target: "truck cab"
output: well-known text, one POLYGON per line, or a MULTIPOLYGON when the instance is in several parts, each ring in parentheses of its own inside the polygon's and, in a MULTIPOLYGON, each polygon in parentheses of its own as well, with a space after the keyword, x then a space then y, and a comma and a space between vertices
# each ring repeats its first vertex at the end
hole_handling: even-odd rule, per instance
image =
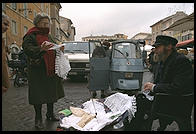
POLYGON ((71 68, 70 72, 68 74, 68 78, 72 79, 77 78, 82 78, 80 77, 86 78, 88 75, 90 71, 89 58, 89 54, 91 55, 93 51, 94 48, 93 43, 92 43, 85 41, 72 41, 68 42, 62 42, 65 44, 64 51, 65 56, 67 56, 69 60, 71 68), (91 49, 89 49, 89 45, 91 45, 91 49))
POLYGON ((105 90, 109 89, 109 87, 114 91, 125 93, 131 95, 135 94, 139 91, 141 91, 143 77, 144 67, 144 57, 142 56, 142 52, 140 47, 145 45, 145 42, 141 40, 130 40, 126 39, 128 40, 121 40, 113 41, 112 44, 111 53, 109 56, 95 57, 90 57, 90 68, 89 87, 90 91, 99 90, 105 90))

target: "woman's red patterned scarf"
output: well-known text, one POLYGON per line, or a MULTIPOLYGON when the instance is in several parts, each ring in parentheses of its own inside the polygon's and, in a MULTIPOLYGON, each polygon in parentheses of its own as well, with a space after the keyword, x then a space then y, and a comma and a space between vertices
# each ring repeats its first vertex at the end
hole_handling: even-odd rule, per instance
MULTIPOLYGON (((47 50, 49 51, 45 51, 47 52, 43 55, 46 67, 47 75, 49 76, 53 76, 55 73, 55 54, 54 50, 47 50)), ((41 44, 45 41, 50 41, 48 37, 48 34, 42 34, 40 30, 36 27, 34 27, 30 29, 27 33, 28 34, 35 32, 37 33, 36 36, 36 40, 39 46, 41 46, 41 44)))

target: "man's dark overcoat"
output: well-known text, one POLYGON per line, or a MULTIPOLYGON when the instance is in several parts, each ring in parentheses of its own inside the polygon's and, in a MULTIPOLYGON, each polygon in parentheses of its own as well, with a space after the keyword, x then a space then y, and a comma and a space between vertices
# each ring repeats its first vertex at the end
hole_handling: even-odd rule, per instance
POLYGON ((161 74, 160 78, 156 84, 154 88, 154 92, 157 93, 166 93, 174 95, 179 95, 192 93, 194 90, 194 73, 190 62, 188 58, 187 58, 182 54, 178 53, 175 51, 174 50, 162 65, 162 69, 160 66, 159 68, 162 73, 161 74))

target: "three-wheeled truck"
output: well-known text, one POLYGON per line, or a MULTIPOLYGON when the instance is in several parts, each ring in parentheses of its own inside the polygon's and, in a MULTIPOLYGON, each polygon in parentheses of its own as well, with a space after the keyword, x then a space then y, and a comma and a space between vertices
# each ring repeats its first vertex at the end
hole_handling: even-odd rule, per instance
MULTIPOLYGON (((90 59, 90 68, 89 83, 88 87, 90 91, 101 90, 106 90, 110 88, 111 88, 111 90, 120 92, 125 93, 129 95, 132 95, 141 90, 144 68, 144 59, 142 56, 142 52, 140 47, 144 46, 145 45, 144 41, 140 40, 132 40, 126 39, 128 40, 119 40, 112 42, 112 47, 108 50, 107 51, 103 48, 103 45, 98 41, 93 41, 96 42, 96 47, 98 48, 102 48, 103 52, 108 53, 106 52, 110 50, 110 55, 105 54, 105 56, 95 56, 89 55, 90 59)), ((94 52, 96 49, 95 47, 94 52)))

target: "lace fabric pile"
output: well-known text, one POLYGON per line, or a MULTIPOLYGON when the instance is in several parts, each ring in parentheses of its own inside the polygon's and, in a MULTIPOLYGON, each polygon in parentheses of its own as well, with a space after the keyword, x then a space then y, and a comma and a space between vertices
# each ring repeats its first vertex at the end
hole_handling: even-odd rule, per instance
POLYGON ((106 98, 106 101, 105 99, 104 103, 107 107, 111 109, 112 113, 113 112, 121 111, 119 112, 124 113, 127 109, 128 113, 128 120, 131 121, 132 117, 135 117, 135 113, 137 110, 136 101, 136 97, 134 96, 129 96, 126 94, 121 93, 117 93, 115 94, 114 94, 106 98))
MULTIPOLYGON (((67 128, 72 127, 78 130, 83 131, 98 131, 110 124, 116 120, 120 119, 122 118, 118 118, 122 115, 127 111, 128 111, 128 120, 131 121, 134 116, 137 109, 136 104, 136 97, 134 96, 128 96, 127 94, 117 93, 104 98, 106 99, 102 102, 97 101, 99 100, 93 99, 92 99, 82 104, 82 109, 86 112, 90 114, 95 115, 95 117, 83 127, 81 129, 81 127, 77 125, 77 122, 81 120, 81 117, 77 117, 73 115, 73 114, 67 117, 64 117, 61 122, 60 126, 63 127, 67 128), (111 111, 107 112, 106 111, 104 107, 105 104, 111 111)), ((118 120, 122 122, 124 121, 122 120, 118 120)))
POLYGON ((62 51, 58 48, 57 50, 56 48, 56 52, 55 67, 55 74, 58 74, 56 75, 64 79, 67 79, 68 72, 71 70, 70 64, 68 58, 69 57, 66 57, 62 51))

